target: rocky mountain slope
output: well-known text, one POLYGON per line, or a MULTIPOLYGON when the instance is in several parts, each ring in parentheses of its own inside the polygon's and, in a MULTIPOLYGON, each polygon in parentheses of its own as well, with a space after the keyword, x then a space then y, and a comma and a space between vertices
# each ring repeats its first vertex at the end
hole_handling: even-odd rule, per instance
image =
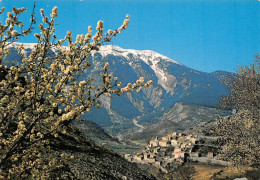
MULTIPOLYGON (((154 84, 151 86, 142 90, 138 93, 135 92, 126 94, 120 97, 116 97, 112 100, 102 96, 103 106, 100 110, 94 108, 82 118, 93 121, 110 133, 116 135, 121 139, 121 135, 129 134, 129 132, 139 132, 163 121, 168 122, 168 120, 174 124, 176 120, 171 120, 172 116, 167 115, 167 112, 170 111, 176 102, 182 102, 185 104, 193 104, 210 107, 215 107, 220 97, 227 93, 224 85, 218 79, 228 72, 217 71, 212 73, 207 73, 194 70, 182 64, 160 54, 150 50, 139 50, 125 49, 112 45, 107 45, 100 48, 100 51, 92 52, 90 59, 93 65, 81 78, 80 80, 92 77, 98 77, 103 68, 105 62, 109 62, 109 72, 115 76, 118 76, 125 86, 128 82, 134 83, 141 75, 147 80, 153 80, 154 84)), ((15 54, 18 54, 14 47, 20 44, 16 43, 10 47, 12 53, 5 58, 6 63, 11 64, 11 60, 19 64, 22 58, 15 54)), ((25 44, 25 51, 29 54, 34 44, 25 44)), ((97 80, 95 83, 99 83, 97 80)))
MULTIPOLYGON (((66 161, 68 166, 74 175, 76 175, 78 179, 124 179, 155 179, 150 175, 141 170, 134 164, 127 161, 121 157, 117 154, 105 149, 98 146, 89 139, 82 135, 80 131, 79 132, 75 126, 74 128, 68 129, 68 133, 65 135, 60 135, 60 137, 56 139, 53 139, 52 147, 52 151, 64 152, 72 155, 76 158, 70 161, 66 161)), ((55 176, 55 173, 52 174, 55 176)))
POLYGON ((108 45, 100 48, 100 51, 92 53, 91 61, 94 65, 88 76, 96 77, 100 73, 105 62, 109 62, 110 66, 109 70, 114 76, 118 76, 122 82, 134 82, 138 77, 142 76, 146 79, 151 79, 154 83, 151 87, 144 89, 139 93, 134 92, 125 95, 120 98, 116 97, 112 100, 106 99, 103 100, 104 106, 99 112, 99 117, 96 117, 98 111, 94 110, 85 117, 86 118, 94 121, 103 127, 111 133, 115 134, 122 133, 124 134, 130 131, 140 131, 140 126, 136 126, 136 122, 143 125, 146 128, 155 123, 162 121, 163 119, 154 118, 161 116, 177 102, 182 102, 186 104, 193 104, 211 107, 215 107, 220 97, 226 94, 225 86, 219 81, 219 78, 228 72, 219 71, 211 73, 200 72, 187 67, 154 51, 146 50, 143 51, 123 49, 117 46, 108 45))
MULTIPOLYGON (((49 164, 50 168, 44 169, 39 168, 39 170, 42 174, 41 179, 62 179, 66 180, 73 179, 81 180, 92 179, 120 180, 125 179, 155 179, 153 176, 143 171, 137 167, 137 165, 129 162, 117 154, 103 147, 97 145, 78 130, 79 129, 72 124, 67 125, 67 130, 65 134, 59 133, 58 137, 50 136, 44 137, 50 142, 49 147, 47 151, 41 154, 41 166, 46 166, 45 161, 49 162, 49 158, 52 157, 53 161, 52 165, 49 164)), ((24 178, 21 176, 12 178, 16 179, 35 179, 34 175, 35 171, 31 168, 27 168, 25 172, 29 174, 29 177, 24 178)), ((16 163, 17 167, 20 163, 24 163, 24 160, 19 159, 16 163)), ((1 171, 5 171, 5 165, 1 166, 1 171)), ((11 179, 7 177, 3 179, 11 179)))
POLYGON ((92 121, 84 120, 81 122, 77 122, 73 123, 79 128, 79 130, 83 133, 89 138, 97 143, 110 142, 119 143, 119 141, 111 136, 107 133, 106 134, 105 130, 95 123, 92 121))
MULTIPOLYGON (((205 124, 216 120, 218 116, 223 115, 223 116, 231 114, 230 113, 230 111, 217 110, 216 108, 212 107, 207 107, 198 105, 190 104, 185 104, 182 102, 177 102, 170 108, 161 115, 153 118, 160 122, 151 125, 147 125, 147 128, 146 128, 140 132, 134 133, 131 136, 129 133, 129 139, 142 141, 146 142, 153 138, 157 136, 162 136, 178 130, 181 131, 187 130, 196 126, 199 125, 205 124)), ((194 131, 190 130, 190 134, 194 131)))

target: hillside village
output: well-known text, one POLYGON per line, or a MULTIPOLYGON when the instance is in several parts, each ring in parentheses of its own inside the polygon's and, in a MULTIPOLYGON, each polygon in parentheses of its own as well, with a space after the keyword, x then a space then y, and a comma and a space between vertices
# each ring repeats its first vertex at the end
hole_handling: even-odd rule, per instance
POLYGON ((198 135, 195 135, 195 133, 187 135, 182 133, 174 132, 162 137, 161 138, 157 137, 151 140, 148 145, 144 147, 143 151, 137 153, 133 156, 129 154, 124 155, 125 159, 132 162, 139 163, 148 164, 156 166, 162 171, 166 173, 188 161, 204 162, 223 165, 227 165, 228 163, 217 159, 216 152, 209 152, 203 157, 197 150, 199 146, 204 145, 199 143, 201 139, 198 135))

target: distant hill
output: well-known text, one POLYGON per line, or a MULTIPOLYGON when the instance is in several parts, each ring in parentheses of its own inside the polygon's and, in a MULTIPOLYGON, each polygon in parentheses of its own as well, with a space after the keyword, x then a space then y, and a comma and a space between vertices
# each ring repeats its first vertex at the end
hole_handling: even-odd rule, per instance
POLYGON ((135 140, 146 142, 147 142, 152 138, 156 136, 162 136, 171 133, 175 131, 182 131, 186 130, 187 132, 192 133, 193 132, 192 128, 197 126, 199 125, 200 126, 209 122, 215 121, 218 116, 221 115, 225 116, 230 114, 230 111, 217 110, 216 108, 197 105, 185 104, 181 102, 177 102, 179 103, 176 103, 170 108, 166 111, 160 116, 156 117, 157 118, 159 122, 155 123, 150 126, 147 125, 147 128, 140 132, 134 133, 133 135, 129 136, 130 139, 135 140))

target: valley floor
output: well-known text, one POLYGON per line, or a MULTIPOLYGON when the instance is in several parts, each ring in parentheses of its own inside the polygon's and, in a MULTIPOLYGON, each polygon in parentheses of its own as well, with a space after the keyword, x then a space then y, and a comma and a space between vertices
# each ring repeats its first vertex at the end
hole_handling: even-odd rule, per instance
POLYGON ((236 169, 229 167, 215 165, 198 163, 186 163, 186 164, 181 167, 180 167, 175 171, 164 175, 162 179, 173 180, 233 180, 236 178, 240 178, 245 177, 249 180, 259 180, 260 176, 260 169, 255 169, 246 167, 238 169, 236 169))

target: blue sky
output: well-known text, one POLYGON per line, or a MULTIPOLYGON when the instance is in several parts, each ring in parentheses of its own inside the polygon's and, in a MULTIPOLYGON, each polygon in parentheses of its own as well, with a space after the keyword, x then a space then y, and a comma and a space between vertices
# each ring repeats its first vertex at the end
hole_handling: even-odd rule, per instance
MULTIPOLYGON (((71 30, 74 35, 79 34, 86 34, 88 25, 95 27, 97 20, 104 20, 104 30, 115 29, 119 27, 122 23, 126 14, 130 14, 130 21, 128 29, 114 39, 112 43, 126 49, 153 50, 169 57, 189 67, 206 72, 212 72, 218 70, 232 71, 237 68, 237 64, 246 65, 252 62, 255 54, 260 52, 260 2, 257 0, 163 0, 159 1, 143 0, 72 0, 51 0, 47 1, 37 1, 36 7, 37 21, 41 21, 39 14, 39 8, 45 9, 47 14, 50 14, 52 7, 57 5, 58 9, 58 14, 56 32, 59 38, 63 38, 67 30, 71 30)), ((33 4, 32 0, 2 0, 0 4, 5 7, 10 11, 12 6, 29 8, 24 18, 29 17, 33 4)), ((35 39, 30 37, 22 40, 24 42, 35 42, 35 39)))

